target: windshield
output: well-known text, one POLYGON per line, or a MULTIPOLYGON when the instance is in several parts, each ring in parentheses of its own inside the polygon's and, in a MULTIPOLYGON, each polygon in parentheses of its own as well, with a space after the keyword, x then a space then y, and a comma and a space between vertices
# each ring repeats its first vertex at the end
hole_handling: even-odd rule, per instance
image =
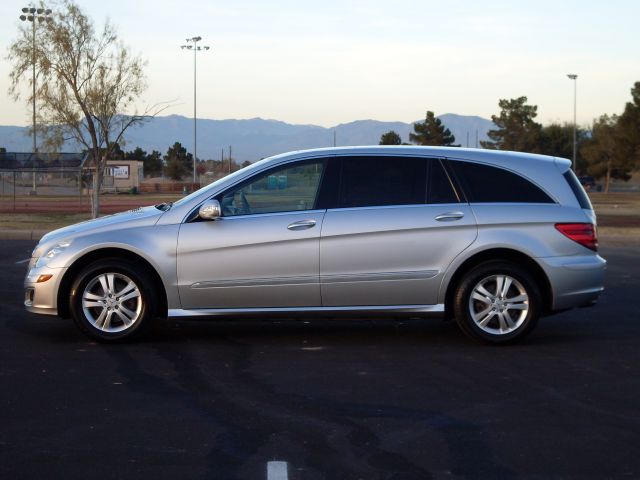
POLYGON ((217 180, 206 186, 201 188, 182 198, 172 203, 172 205, 179 206, 188 202, 194 198, 200 196, 208 190, 215 189, 222 181, 226 181, 232 179, 245 173, 246 169, 251 168, 261 163, 268 159, 266 159, 254 163, 250 165, 217 180))

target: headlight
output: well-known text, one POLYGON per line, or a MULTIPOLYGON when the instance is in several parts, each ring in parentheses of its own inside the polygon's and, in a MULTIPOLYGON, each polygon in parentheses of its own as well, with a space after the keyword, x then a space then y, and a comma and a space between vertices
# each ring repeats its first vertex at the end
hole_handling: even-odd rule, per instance
POLYGON ((55 245, 44 255, 37 260, 34 267, 38 268, 46 265, 54 258, 68 247, 71 245, 71 240, 67 240, 60 242, 55 245))

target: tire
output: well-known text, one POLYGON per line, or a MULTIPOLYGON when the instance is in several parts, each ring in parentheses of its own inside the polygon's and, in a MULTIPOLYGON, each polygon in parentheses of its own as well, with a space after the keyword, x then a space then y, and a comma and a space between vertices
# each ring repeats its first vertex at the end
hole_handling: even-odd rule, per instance
POLYGON ((75 279, 70 292, 70 305, 73 319, 82 332, 93 339, 104 342, 112 342, 132 339, 139 336, 147 330, 156 314, 156 306, 154 305, 152 288, 154 281, 144 269, 132 262, 120 259, 105 259, 93 263, 84 268, 75 279))
POLYGON ((466 273, 456 289, 453 302, 454 315, 457 323, 464 333, 477 340, 497 344, 512 343, 522 339, 536 327, 541 309, 541 296, 540 289, 533 277, 520 265, 504 261, 489 261, 478 265, 466 273))

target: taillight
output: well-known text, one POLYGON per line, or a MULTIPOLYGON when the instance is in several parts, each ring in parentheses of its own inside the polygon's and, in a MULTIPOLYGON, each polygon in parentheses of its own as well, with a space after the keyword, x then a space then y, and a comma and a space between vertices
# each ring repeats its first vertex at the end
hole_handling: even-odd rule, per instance
POLYGON ((595 225, 588 223, 557 223, 555 228, 570 239, 596 252, 598 248, 597 234, 595 225))

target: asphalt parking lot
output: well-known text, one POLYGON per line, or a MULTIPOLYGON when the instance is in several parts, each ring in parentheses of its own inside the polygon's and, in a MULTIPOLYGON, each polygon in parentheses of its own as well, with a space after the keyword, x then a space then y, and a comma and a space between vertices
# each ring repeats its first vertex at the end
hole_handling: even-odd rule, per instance
POLYGON ((182 321, 163 325, 145 342, 122 345, 99 345, 84 338, 70 321, 27 314, 22 307, 22 282, 28 257, 35 242, 4 240, 0 254, 0 478, 38 478, 93 479, 112 478, 265 479, 268 461, 287 461, 290 480, 328 479, 589 478, 640 478, 640 252, 630 247, 603 248, 601 253, 609 262, 606 293, 595 308, 575 310, 541 320, 536 331, 522 344, 506 347, 483 346, 465 338, 452 323, 435 320, 413 321, 310 320, 211 322, 182 321))

